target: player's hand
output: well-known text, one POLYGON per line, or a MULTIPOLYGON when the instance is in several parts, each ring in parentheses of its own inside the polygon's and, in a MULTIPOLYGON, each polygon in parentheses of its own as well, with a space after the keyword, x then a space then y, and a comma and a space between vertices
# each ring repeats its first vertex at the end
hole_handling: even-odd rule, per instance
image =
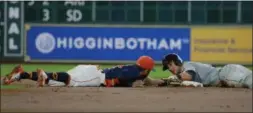
POLYGON ((167 78, 171 81, 179 81, 179 78, 177 76, 173 75, 171 76, 170 76, 167 78))
POLYGON ((143 87, 144 87, 144 82, 141 80, 136 80, 132 85, 132 87, 136 88, 143 87))
POLYGON ((179 80, 177 76, 173 75, 167 78, 164 78, 160 79, 164 81, 165 82, 158 85, 159 86, 166 86, 170 85, 175 86, 180 86, 181 82, 180 78, 179 80))
POLYGON ((190 87, 203 87, 203 84, 198 82, 190 81, 183 81, 181 84, 181 86, 190 87))
POLYGON ((181 82, 181 81, 177 76, 173 75, 171 76, 170 76, 167 78, 163 78, 163 80, 171 82, 181 82))

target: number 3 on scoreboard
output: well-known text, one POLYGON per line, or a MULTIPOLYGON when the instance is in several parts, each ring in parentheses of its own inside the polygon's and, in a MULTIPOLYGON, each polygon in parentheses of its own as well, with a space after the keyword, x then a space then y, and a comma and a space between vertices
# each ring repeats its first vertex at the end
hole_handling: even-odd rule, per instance
POLYGON ((49 9, 43 9, 43 16, 42 21, 49 21, 50 17, 50 13, 49 9))

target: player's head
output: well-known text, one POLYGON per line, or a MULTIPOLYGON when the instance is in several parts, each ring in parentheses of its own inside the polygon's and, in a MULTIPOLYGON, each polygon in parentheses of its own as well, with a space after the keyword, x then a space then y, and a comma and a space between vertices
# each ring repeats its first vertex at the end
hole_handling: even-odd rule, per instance
POLYGON ((181 67, 183 63, 183 61, 180 57, 180 56, 174 53, 170 53, 170 54, 165 55, 163 59, 162 60, 163 67, 163 71, 167 70, 167 69, 173 73, 174 74, 175 74, 179 71, 179 67, 181 67))
POLYGON ((137 65, 141 68, 145 70, 152 71, 150 70, 154 70, 154 67, 155 63, 153 59, 151 57, 147 56, 141 56, 137 59, 136 64, 137 65))

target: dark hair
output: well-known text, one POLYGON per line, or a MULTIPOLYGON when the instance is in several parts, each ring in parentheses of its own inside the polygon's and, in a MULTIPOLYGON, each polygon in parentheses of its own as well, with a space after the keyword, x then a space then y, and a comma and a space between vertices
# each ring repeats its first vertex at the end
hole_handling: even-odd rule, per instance
POLYGON ((167 67, 168 63, 171 63, 172 61, 176 64, 174 65, 181 66, 182 66, 183 62, 183 61, 180 57, 179 55, 178 57, 178 55, 174 53, 170 53, 170 54, 165 55, 162 61, 163 67, 163 71, 167 70, 168 69, 168 65, 167 67))

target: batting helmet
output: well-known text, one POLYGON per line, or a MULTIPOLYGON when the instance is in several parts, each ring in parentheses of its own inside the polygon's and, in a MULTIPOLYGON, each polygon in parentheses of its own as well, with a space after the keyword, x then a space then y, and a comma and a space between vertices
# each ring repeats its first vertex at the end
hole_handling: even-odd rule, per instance
POLYGON ((144 69, 153 70, 155 64, 153 59, 151 57, 147 56, 141 56, 141 58, 140 56, 136 62, 136 66, 137 65, 144 69))
POLYGON ((170 53, 170 54, 165 55, 162 61, 163 67, 163 71, 167 70, 168 68, 167 64, 168 66, 168 62, 169 63, 172 61, 176 64, 174 65, 181 66, 183 62, 183 61, 180 57, 180 56, 174 53, 170 53))

